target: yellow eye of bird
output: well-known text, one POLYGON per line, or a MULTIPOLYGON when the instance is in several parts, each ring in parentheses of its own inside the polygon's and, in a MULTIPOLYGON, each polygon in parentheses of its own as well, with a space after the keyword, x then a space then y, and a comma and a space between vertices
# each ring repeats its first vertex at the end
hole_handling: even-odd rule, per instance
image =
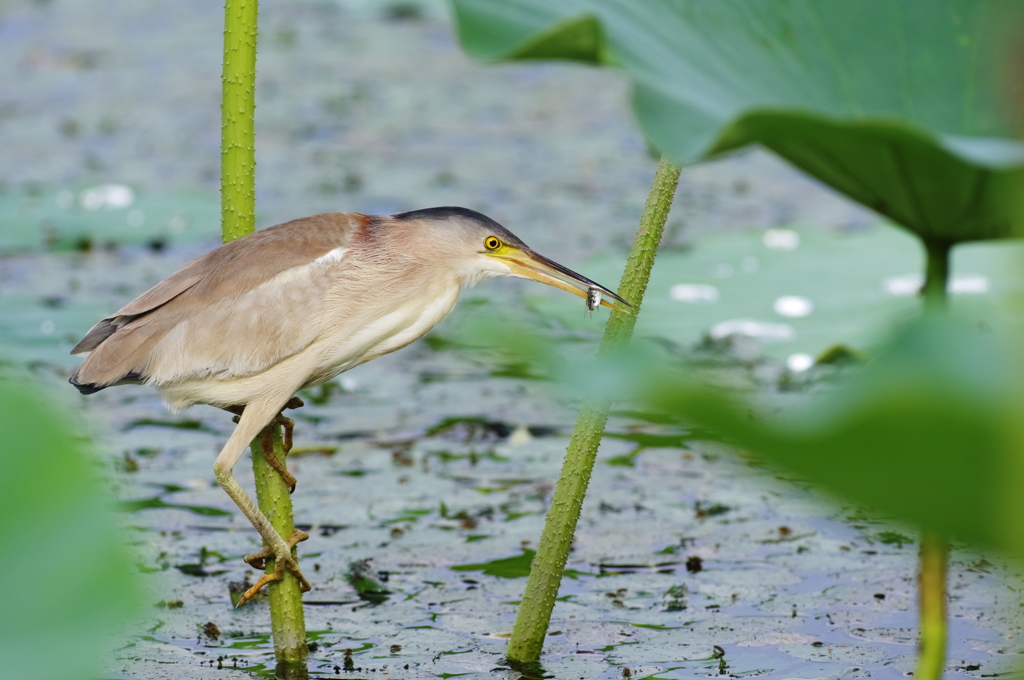
POLYGON ((486 248, 489 250, 495 250, 501 245, 501 241, 496 237, 490 236, 486 238, 484 243, 486 248))

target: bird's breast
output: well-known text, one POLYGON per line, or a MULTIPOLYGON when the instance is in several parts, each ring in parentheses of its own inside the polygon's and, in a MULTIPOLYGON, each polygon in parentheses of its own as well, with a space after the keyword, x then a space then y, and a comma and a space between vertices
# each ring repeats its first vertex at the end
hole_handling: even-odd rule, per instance
POLYGON ((324 382, 351 368, 407 346, 427 333, 450 313, 459 298, 460 286, 454 285, 444 289, 429 297, 425 305, 421 299, 411 299, 377 316, 371 315, 371 319, 358 327, 325 339, 321 364, 312 374, 306 386, 313 386, 324 382))

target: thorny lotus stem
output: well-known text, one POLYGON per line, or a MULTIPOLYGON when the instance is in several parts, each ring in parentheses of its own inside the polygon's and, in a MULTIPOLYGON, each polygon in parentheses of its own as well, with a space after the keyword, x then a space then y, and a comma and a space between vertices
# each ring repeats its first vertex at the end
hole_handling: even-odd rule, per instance
POLYGON ((222 78, 222 135, 221 156, 222 234, 225 243, 254 231, 255 223, 255 141, 254 134, 255 78, 258 0, 226 0, 225 9, 224 54, 222 78))
MULTIPOLYGON (((305 662, 308 652, 301 591, 295 575, 286 569, 282 580, 268 584, 271 618, 271 627, 278 667, 277 677, 294 678, 306 678, 305 662)), ((256 437, 251 446, 258 505, 281 537, 290 537, 295 529, 290 491, 280 474, 269 465, 262 454, 261 437, 256 437)), ((280 427, 272 422, 264 431, 270 433, 275 454, 281 462, 285 464, 287 454, 284 449, 280 427)), ((275 566, 273 560, 268 560, 267 573, 273 572, 275 566)), ((297 551, 293 547, 292 553, 297 559, 297 551)))
MULTIPOLYGON (((255 74, 258 0, 226 0, 225 11, 222 116, 222 234, 224 243, 253 232, 255 226, 254 147, 255 74)), ((279 673, 286 677, 304 677, 308 652, 301 596, 297 579, 286 569, 284 579, 269 585, 272 630, 279 673)), ((251 444, 258 505, 280 535, 287 537, 294 531, 290 494, 281 477, 264 461, 260 437, 251 444)), ((271 424, 273 443, 279 459, 286 460, 279 425, 271 424)), ((267 569, 274 569, 272 560, 267 569)))
MULTIPOLYGON (((578 417, 534 560, 507 652, 508 661, 517 664, 530 664, 538 661, 567 560, 570 548, 609 412, 610 402, 603 398, 585 402, 578 417)), ((681 168, 664 159, 659 164, 618 291, 620 295, 634 305, 631 313, 612 312, 606 327, 600 351, 602 355, 625 346, 630 340, 680 175, 681 168)))
MULTIPOLYGON (((921 537, 920 558, 920 569, 918 581, 920 625, 920 637, 917 668, 914 676, 915 680, 941 680, 945 664, 947 635, 946 594, 948 547, 943 537, 924 532, 921 537)), ((950 270, 951 242, 926 240, 926 277, 922 292, 926 311, 930 313, 944 313, 948 300, 947 290, 950 270)))

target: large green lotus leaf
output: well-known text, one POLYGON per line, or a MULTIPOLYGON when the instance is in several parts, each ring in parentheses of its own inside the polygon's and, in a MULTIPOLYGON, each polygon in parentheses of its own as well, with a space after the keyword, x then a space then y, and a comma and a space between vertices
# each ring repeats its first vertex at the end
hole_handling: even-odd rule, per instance
POLYGON ((1017 164, 1024 160, 1013 144, 987 140, 945 140, 926 135, 900 122, 874 121, 852 122, 828 119, 806 113, 776 111, 747 113, 724 130, 712 151, 731 150, 754 142, 762 144, 811 175, 924 238, 952 242, 1013 237, 1014 230, 1024 224, 1024 165, 1017 164))
POLYGON ((763 144, 810 174, 926 238, 960 241, 1002 237, 1024 221, 1016 188, 1024 177, 1024 153, 1004 117, 997 92, 1004 56, 1001 26, 1016 26, 1012 18, 1024 2, 986 1, 913 2, 908 0, 753 2, 746 0, 562 0, 453 0, 460 38, 467 51, 482 59, 564 59, 621 66, 635 82, 634 108, 641 127, 655 147, 678 162, 688 163, 751 144, 763 144))
POLYGON ((0 373, 0 429, 5 435, 0 454, 0 543, 4 546, 5 558, 0 561, 0 581, 4 589, 0 634, 1 676, 23 680, 71 680, 92 677, 111 628, 130 614, 138 596, 138 584, 117 533, 110 504, 106 502, 83 442, 68 427, 68 418, 57 405, 48 404, 29 381, 0 373))
POLYGON ((936 532, 1024 555, 1024 427, 1018 424, 1024 405, 1012 356, 986 332, 946 320, 925 320, 903 330, 869 366, 846 378, 831 393, 808 395, 802 402, 768 418, 752 414, 759 410, 724 392, 697 387, 690 381, 664 378, 664 369, 651 373, 643 391, 661 408, 691 423, 710 428, 736 444, 816 482, 846 498, 936 532))

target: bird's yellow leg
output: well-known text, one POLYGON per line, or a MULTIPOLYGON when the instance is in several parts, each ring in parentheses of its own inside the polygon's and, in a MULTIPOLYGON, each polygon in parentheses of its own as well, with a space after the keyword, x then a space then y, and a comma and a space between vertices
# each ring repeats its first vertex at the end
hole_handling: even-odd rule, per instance
MULTIPOLYGON (((275 453, 270 435, 265 429, 261 435, 261 442, 264 458, 271 468, 278 472, 289 488, 289 493, 294 493, 297 483, 295 477, 288 471, 285 463, 279 459, 275 453)), ((293 445, 294 420, 283 416, 283 409, 295 409, 304 406, 304 402, 297 396, 293 396, 285 405, 272 422, 284 426, 283 446, 285 453, 289 453, 293 445)), ((245 406, 237 406, 221 407, 224 410, 235 414, 234 422, 238 423, 245 406)))
MULTIPOLYGON (((283 569, 287 568, 295 574, 304 593, 311 587, 300 571, 291 551, 297 541, 305 540, 294 533, 290 538, 291 544, 280 536, 265 516, 233 477, 233 468, 242 455, 246 447, 280 411, 283 404, 275 399, 248 403, 238 420, 238 424, 219 455, 214 467, 218 482, 260 534, 266 544, 267 558, 273 556, 276 562, 275 573, 268 579, 261 578, 258 584, 260 588, 267 583, 280 577, 283 569)), ((245 600, 257 592, 250 589, 245 600)), ((246 558, 247 562, 261 553, 246 558)))

